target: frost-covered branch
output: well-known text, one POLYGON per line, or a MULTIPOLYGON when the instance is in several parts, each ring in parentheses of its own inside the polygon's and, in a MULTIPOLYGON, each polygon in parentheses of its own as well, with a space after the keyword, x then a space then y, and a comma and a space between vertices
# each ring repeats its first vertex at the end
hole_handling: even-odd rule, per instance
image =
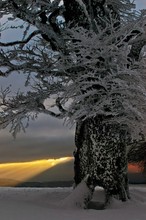
MULTIPOLYGON (((72 101, 68 111, 70 113, 72 121, 81 119, 84 120, 91 117, 96 117, 97 114, 101 116, 107 120, 107 123, 114 121, 117 123, 128 124, 132 132, 139 134, 141 130, 145 131, 145 125, 146 119, 145 115, 146 107, 145 103, 146 99, 146 79, 145 75, 146 65, 141 66, 140 62, 131 64, 129 60, 129 42, 125 42, 125 36, 123 36, 123 31, 126 27, 122 27, 117 30, 116 29, 109 35, 106 34, 106 30, 101 32, 99 36, 93 31, 90 32, 83 28, 78 27, 72 29, 71 41, 73 40, 71 47, 72 52, 71 56, 63 57, 60 65, 63 65, 62 69, 66 70, 74 68, 74 75, 75 79, 71 81, 69 78, 68 85, 66 83, 66 91, 63 95, 65 103, 71 97, 72 101), (117 46, 121 38, 121 47, 117 46)), ((133 30, 131 23, 128 29, 127 29, 131 34, 133 30)))
POLYGON ((41 32, 43 38, 48 41, 51 45, 55 47, 56 50, 63 50, 63 47, 64 43, 62 38, 59 38, 58 34, 56 33, 54 29, 54 25, 58 26, 58 30, 59 29, 59 25, 57 19, 57 17, 63 13, 63 9, 59 5, 59 1, 55 1, 46 3, 45 1, 40 3, 39 2, 31 1, 30 2, 25 0, 23 1, 8 0, 10 1, 5 1, 3 2, 1 10, 4 10, 5 14, 8 11, 11 15, 12 13, 14 20, 16 17, 32 25, 36 28, 41 32), (54 16, 54 10, 55 12, 58 8, 59 11, 57 15, 55 14, 54 16), (56 20, 54 22, 53 18, 54 19, 56 20), (5 8, 3 7, 8 6, 5 8))
MULTIPOLYGON (((33 92, 37 90, 36 96, 45 92, 45 100, 54 95, 55 99, 54 105, 57 107, 60 113, 57 115, 41 104, 42 108, 37 108, 37 100, 30 100, 35 105, 25 104, 28 112, 35 111, 48 114, 59 117, 66 117, 72 120, 84 120, 89 117, 94 117, 100 114, 110 121, 115 120, 124 123, 130 123, 134 128, 140 121, 140 127, 145 119, 145 80, 144 72, 145 68, 144 58, 141 60, 140 54, 145 44, 145 15, 137 15, 131 10, 134 5, 128 0, 96 1, 64 0, 62 4, 60 0, 50 1, 4 0, 1 4, 2 17, 11 13, 11 20, 18 18, 29 25, 25 29, 21 29, 23 36, 22 40, 0 43, 2 49, 0 54, 1 58, 0 65, 1 65, 0 76, 7 77, 13 72, 26 73, 27 79, 25 83, 27 89, 30 84, 29 92, 33 92), (31 26, 33 30, 29 35, 28 31, 31 26), (36 82, 32 85, 32 81, 36 82)), ((7 107, 5 104, 5 111, 17 117, 10 109, 14 110, 10 101, 7 100, 7 107)), ((23 105, 18 97, 14 97, 15 110, 18 108, 23 109, 23 105)), ((25 99, 30 99, 28 93, 25 99)), ((0 103, 3 108, 5 103, 0 103)), ((25 110, 19 111, 23 114, 25 110)))
POLYGON ((11 93, 10 87, 9 87, 4 90, 1 89, 0 98, 0 128, 5 128, 10 125, 10 132, 14 135, 12 136, 16 137, 16 134, 22 130, 25 131, 25 128, 27 128, 29 124, 30 119, 33 120, 37 119, 38 114, 42 113, 58 118, 63 118, 63 114, 61 113, 56 113, 52 111, 47 108, 47 104, 46 107, 44 103, 47 98, 48 98, 48 94, 46 94, 46 91, 42 90, 40 94, 40 90, 36 92, 28 92, 25 94, 18 92, 16 96, 12 97, 10 95, 10 91, 11 93))

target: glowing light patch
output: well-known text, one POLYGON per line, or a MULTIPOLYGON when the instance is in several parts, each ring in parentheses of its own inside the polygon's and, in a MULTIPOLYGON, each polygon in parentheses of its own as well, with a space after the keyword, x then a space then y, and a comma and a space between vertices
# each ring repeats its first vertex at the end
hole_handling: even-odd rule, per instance
MULTIPOLYGON (((39 160, 28 162, 24 162, 8 163, 0 164, 0 180, 14 180, 21 182, 22 182, 26 181, 35 176, 61 163, 65 163, 70 161, 74 158, 70 157, 65 157, 63 158, 53 159, 49 159, 39 160)), ((1 181, 0 182, 1 185, 1 181)))
POLYGON ((137 164, 128 164, 128 171, 131 173, 138 173, 142 172, 141 166, 140 168, 137 164))

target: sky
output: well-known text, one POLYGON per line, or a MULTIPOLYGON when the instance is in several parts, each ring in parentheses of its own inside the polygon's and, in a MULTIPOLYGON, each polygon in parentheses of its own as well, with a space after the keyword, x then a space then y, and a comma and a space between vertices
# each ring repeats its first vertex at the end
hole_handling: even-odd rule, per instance
MULTIPOLYGON (((46 168, 43 170, 52 169, 48 160, 54 158, 59 160, 55 162, 56 169, 53 169, 52 174, 48 176, 48 180, 61 180, 73 178, 73 160, 69 159, 72 155, 75 147, 74 140, 74 127, 70 128, 69 126, 64 125, 63 121, 52 117, 41 114, 36 121, 32 121, 29 126, 25 133, 18 134, 15 140, 9 132, 9 128, 0 131, 0 178, 5 172, 5 177, 10 178, 18 176, 20 172, 28 172, 32 164, 28 164, 28 169, 25 169, 24 166, 20 165, 21 162, 26 162, 42 160, 42 167, 46 168), (3 163, 9 164, 9 168, 15 162, 15 167, 10 169, 2 167, 3 163), (68 157, 68 159, 60 162, 60 158, 64 158, 68 157), (18 161, 19 169, 16 168, 18 161), (13 168, 16 171, 12 173, 13 168), (64 165, 61 169, 62 163, 64 165)), ((2 85, 3 89, 11 83, 15 92, 18 88, 23 88, 24 77, 19 74, 15 73, 9 77, 0 79, 0 88, 2 85)), ((2 36, 2 41, 16 40, 17 35, 21 36, 18 30, 12 32, 6 31, 2 36)), ((138 9, 146 8, 146 0, 136 0, 138 9)), ((38 166, 37 162, 35 165, 38 166)))
POLYGON ((138 10, 141 9, 146 9, 146 0, 135 0, 136 6, 138 10))

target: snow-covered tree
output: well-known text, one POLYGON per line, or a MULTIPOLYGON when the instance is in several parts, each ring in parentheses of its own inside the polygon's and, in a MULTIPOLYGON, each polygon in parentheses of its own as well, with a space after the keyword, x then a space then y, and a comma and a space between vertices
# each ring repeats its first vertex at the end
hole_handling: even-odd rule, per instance
MULTIPOLYGON (((146 32, 145 10, 138 14, 133 10, 134 4, 128 0, 69 0, 62 1, 58 0, 51 1, 47 0, 37 1, 2 0, 0 4, 2 18, 15 21, 18 17, 20 20, 17 28, 21 27, 23 32, 23 39, 12 42, 0 43, 1 49, 1 69, 0 76, 5 78, 16 71, 27 75, 26 84, 28 90, 24 92, 20 91, 15 96, 9 97, 10 87, 1 89, 0 118, 1 129, 11 125, 11 131, 14 136, 20 131, 25 129, 28 125, 30 119, 35 119, 39 113, 44 113, 60 118, 64 118, 72 123, 76 123, 76 129, 75 138, 76 150, 74 154, 75 158, 75 180, 76 186, 85 178, 92 195, 95 185, 100 185, 105 189, 106 195, 106 199, 105 204, 109 202, 110 197, 114 195, 118 196, 121 200, 126 201, 129 197, 127 171, 127 151, 126 146, 140 138, 140 134, 144 135, 146 118, 145 113, 146 108, 145 103, 146 98, 145 55, 143 51, 146 44, 146 32), (56 106, 55 111, 50 110, 56 106)), ((5 31, 6 27, 6 22, 2 27, 1 31, 5 31)), ((16 23, 12 28, 16 27, 16 23)))

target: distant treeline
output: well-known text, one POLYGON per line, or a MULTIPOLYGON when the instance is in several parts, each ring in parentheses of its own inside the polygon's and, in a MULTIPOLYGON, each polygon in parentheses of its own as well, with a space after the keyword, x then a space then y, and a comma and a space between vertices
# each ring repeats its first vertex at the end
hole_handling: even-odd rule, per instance
MULTIPOLYGON (((61 187, 72 187, 74 183, 73 181, 54 181, 50 182, 26 182, 18 184, 16 187, 48 187, 52 188, 61 187)), ((137 173, 138 174, 133 173, 135 174, 130 173, 129 176, 129 183, 132 184, 146 184, 146 177, 144 175, 137 173)))
POLYGON ((55 187, 72 187, 73 185, 73 181, 52 181, 50 182, 24 182, 17 185, 15 186, 18 187, 49 187, 53 188, 53 187, 57 188, 55 187))

